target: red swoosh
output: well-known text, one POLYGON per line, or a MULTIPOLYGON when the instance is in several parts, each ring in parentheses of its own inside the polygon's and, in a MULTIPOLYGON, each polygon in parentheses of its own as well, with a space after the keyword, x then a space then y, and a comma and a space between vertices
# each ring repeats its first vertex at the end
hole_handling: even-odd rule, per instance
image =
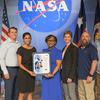
POLYGON ((61 2, 64 0, 62 0, 60 1, 45 11, 36 17, 23 28, 24 29, 35 20, 43 14, 50 10, 52 8, 57 5, 61 2))

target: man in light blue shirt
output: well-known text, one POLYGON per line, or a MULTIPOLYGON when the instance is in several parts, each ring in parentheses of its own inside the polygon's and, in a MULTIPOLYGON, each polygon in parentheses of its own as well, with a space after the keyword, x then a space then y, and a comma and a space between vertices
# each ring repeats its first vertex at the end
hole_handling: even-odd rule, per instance
POLYGON ((21 46, 21 43, 20 42, 16 40, 17 36, 17 28, 13 27, 12 27, 7 31, 9 32, 9 36, 10 36, 6 41, 2 43, 0 52, 1 66, 2 71, 3 71, 6 88, 5 86, 5 100, 18 100, 18 92, 17 77, 18 68, 17 57, 17 52, 16 54, 17 49, 21 46))

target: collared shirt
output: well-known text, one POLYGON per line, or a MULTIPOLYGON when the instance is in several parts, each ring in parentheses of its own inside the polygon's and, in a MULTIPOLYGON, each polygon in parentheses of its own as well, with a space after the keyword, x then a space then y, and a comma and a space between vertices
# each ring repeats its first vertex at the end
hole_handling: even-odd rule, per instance
POLYGON ((98 40, 95 40, 95 44, 94 44, 98 51, 98 55, 99 59, 97 66, 96 72, 99 74, 100 74, 100 39, 96 39, 98 40))
POLYGON ((18 66, 17 56, 17 52, 16 54, 18 48, 22 45, 21 44, 20 42, 16 40, 15 44, 9 37, 5 42, 2 43, 0 51, 1 67, 1 68, 3 71, 4 75, 7 74, 8 74, 8 70, 7 70, 6 66, 10 66, 15 67, 13 66, 18 66))
MULTIPOLYGON (((91 69, 91 65, 93 60, 98 60, 97 49, 96 50, 95 46, 93 46, 90 42, 85 48, 81 48, 81 45, 78 49, 78 79, 81 79, 86 80, 88 75, 89 75, 90 69, 91 69)), ((95 73, 93 76, 93 80, 95 77, 95 73)))

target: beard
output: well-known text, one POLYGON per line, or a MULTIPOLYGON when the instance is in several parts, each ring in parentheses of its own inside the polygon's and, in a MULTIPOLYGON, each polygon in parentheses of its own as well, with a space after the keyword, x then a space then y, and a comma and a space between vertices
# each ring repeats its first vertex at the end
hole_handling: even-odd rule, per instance
POLYGON ((81 40, 81 45, 83 46, 87 46, 89 44, 89 40, 88 42, 85 38, 84 40, 81 40), (83 42, 85 39, 86 42, 85 43, 83 42))

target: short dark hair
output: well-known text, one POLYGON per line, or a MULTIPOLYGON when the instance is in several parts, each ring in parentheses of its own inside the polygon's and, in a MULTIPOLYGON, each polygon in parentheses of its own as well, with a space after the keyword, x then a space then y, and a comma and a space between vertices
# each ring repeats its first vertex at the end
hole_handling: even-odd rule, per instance
POLYGON ((10 29, 14 29, 18 31, 19 30, 15 27, 11 27, 8 29, 8 33, 10 33, 10 29))
POLYGON ((23 40, 25 36, 28 35, 31 37, 31 34, 29 32, 25 32, 23 35, 23 40))
POLYGON ((65 31, 63 37, 67 34, 68 34, 72 37, 70 38, 73 38, 73 35, 71 31, 65 31))
MULTIPOLYGON (((48 35, 45 39, 46 44, 48 40, 52 37, 54 37, 54 39, 56 42, 57 44, 57 40, 56 36, 52 35, 48 35)), ((55 43, 55 45, 56 45, 56 44, 55 43)))

